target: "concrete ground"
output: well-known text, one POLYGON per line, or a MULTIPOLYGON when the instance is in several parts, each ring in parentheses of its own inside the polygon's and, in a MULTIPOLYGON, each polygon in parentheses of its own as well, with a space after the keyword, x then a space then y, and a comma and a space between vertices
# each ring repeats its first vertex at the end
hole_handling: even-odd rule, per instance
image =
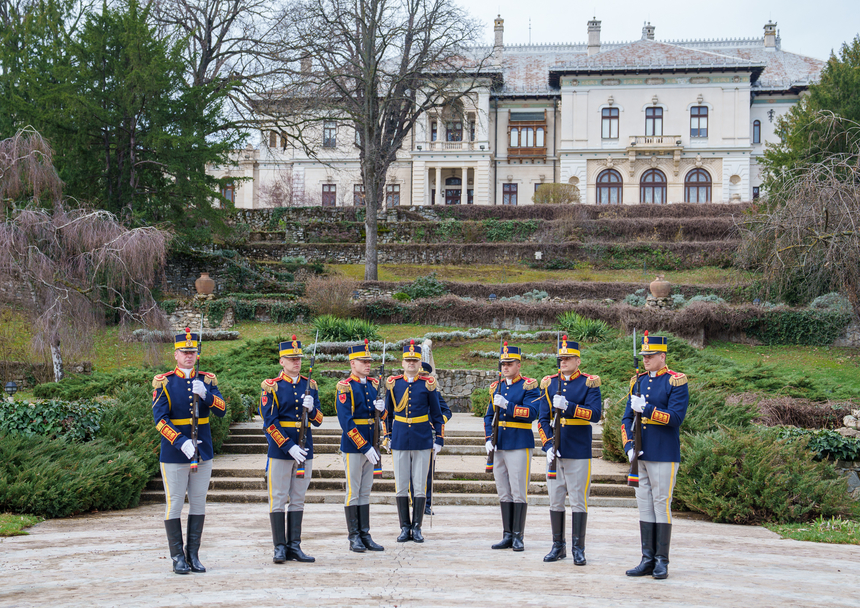
POLYGON ((623 571, 639 562, 637 512, 626 508, 593 507, 589 512, 586 567, 574 567, 571 558, 547 565, 541 561, 551 544, 549 517, 546 507, 530 508, 525 535, 526 552, 493 551, 488 547, 500 537, 499 510, 493 507, 438 506, 432 528, 427 517, 424 544, 393 542, 398 531, 395 508, 387 505, 372 505, 372 534, 387 549, 381 553, 349 553, 342 506, 326 504, 307 505, 303 549, 317 558, 316 564, 272 564, 267 508, 265 504, 209 504, 201 557, 210 572, 177 577, 171 572, 162 520, 164 506, 150 505, 135 509, 47 521, 32 528, 28 536, 0 539, 0 606, 249 606, 380 606, 384 607, 503 606, 687 606, 769 606, 860 606, 860 547, 783 540, 763 528, 717 524, 679 516, 675 518, 669 580, 629 579, 623 571))

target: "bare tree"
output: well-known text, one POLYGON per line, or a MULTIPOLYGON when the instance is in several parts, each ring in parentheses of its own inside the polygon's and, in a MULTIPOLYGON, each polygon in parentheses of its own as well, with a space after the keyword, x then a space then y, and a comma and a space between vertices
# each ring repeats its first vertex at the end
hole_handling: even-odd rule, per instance
POLYGON ((489 87, 489 77, 480 77, 480 71, 488 56, 477 56, 473 45, 479 39, 480 25, 452 0, 298 0, 290 7, 290 19, 284 19, 282 39, 292 41, 292 48, 288 55, 292 69, 282 87, 271 91, 257 106, 258 113, 284 130, 301 132, 298 139, 310 154, 319 158, 317 145, 308 144, 307 133, 317 131, 324 120, 345 121, 355 128, 366 203, 365 280, 377 280, 377 210, 383 204, 386 176, 400 149, 420 117, 431 108, 460 108, 464 100, 473 96, 479 86, 489 87))
POLYGON ((47 142, 31 126, 21 130, 13 137, 0 141, 0 200, 3 204, 4 215, 14 201, 30 199, 36 202, 47 200, 49 203, 60 198, 62 183, 53 166, 53 152, 47 142))
MULTIPOLYGON (((121 225, 113 215, 105 211, 67 208, 57 195, 50 210, 33 204, 11 211, 0 229, 0 298, 26 302, 35 333, 35 346, 50 351, 56 382, 64 377, 61 344, 67 349, 82 345, 110 312, 124 321, 148 322, 161 316, 149 290, 164 264, 168 234, 156 228, 148 227, 130 230, 121 225)), ((40 150, 42 160, 51 158, 51 152, 37 134, 19 132, 10 140, 0 141, 0 150, 18 150, 15 154, 0 157, 0 172, 4 182, 19 183, 19 191, 47 191, 43 184, 54 184, 54 167, 48 162, 32 164, 26 150, 40 150)))
POLYGON ((823 112, 818 119, 836 139, 855 142, 852 152, 828 155, 823 161, 798 166, 775 177, 766 200, 751 214, 736 220, 743 239, 738 253, 741 264, 747 268, 763 272, 769 290, 776 295, 789 299, 809 299, 829 291, 841 291, 848 296, 856 313, 860 314, 860 165, 860 124, 823 112))

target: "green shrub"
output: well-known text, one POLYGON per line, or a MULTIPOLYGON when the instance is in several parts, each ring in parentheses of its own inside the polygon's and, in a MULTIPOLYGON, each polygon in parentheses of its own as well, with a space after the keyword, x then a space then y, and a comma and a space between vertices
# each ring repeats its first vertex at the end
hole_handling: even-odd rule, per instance
POLYGON ((160 301, 159 306, 164 313, 168 315, 172 314, 177 308, 179 303, 178 300, 165 300, 161 302, 160 301))
POLYGON ((619 333, 604 321, 588 319, 572 311, 568 311, 558 316, 557 328, 568 335, 569 339, 581 342, 597 342, 610 339, 619 333))
POLYGON ((38 398, 70 401, 91 399, 98 396, 110 396, 120 387, 125 384, 142 385, 150 383, 154 374, 152 370, 144 370, 140 368, 125 368, 114 372, 109 373, 101 372, 94 372, 90 375, 71 375, 67 377, 60 383, 51 382, 37 385, 34 389, 34 396, 38 398))
POLYGON ((696 295, 690 298, 687 302, 687 304, 694 302, 704 302, 718 304, 724 304, 726 300, 714 294, 709 294, 707 295, 696 295))
POLYGON ((844 437, 834 430, 822 429, 817 430, 792 427, 783 427, 779 432, 779 439, 788 439, 801 440, 814 455, 817 460, 825 459, 855 461, 860 460, 860 438, 854 438, 844 437))
POLYGON ((3 404, 0 408, 0 434, 30 437, 38 436, 51 439, 63 436, 72 441, 87 441, 93 439, 99 429, 102 407, 93 402, 73 402, 54 400, 41 400, 30 403, 17 401, 11 404, 3 404))
POLYGON ((313 320, 314 329, 319 332, 319 339, 325 341, 335 341, 339 342, 365 340, 363 339, 375 340, 379 339, 379 328, 375 323, 362 319, 343 319, 330 315, 320 315, 313 320))
POLYGON ((412 299, 407 293, 403 292, 397 292, 392 295, 392 299, 399 301, 407 302, 412 300, 412 299))
POLYGON ((768 345, 789 344, 827 346, 841 336, 852 318, 850 312, 838 310, 798 309, 786 309, 769 311, 756 318, 749 321, 745 330, 747 334, 768 345))
POLYGON ((307 265, 307 259, 303 256, 283 256, 280 261, 284 264, 288 264, 307 265))
POLYGON ((406 293, 411 299, 430 298, 441 296, 447 294, 448 290, 444 283, 440 282, 437 278, 434 272, 425 277, 420 277, 402 288, 402 292, 406 293))
POLYGON ((645 293, 645 289, 643 288, 638 290, 633 294, 629 294, 625 297, 623 301, 630 306, 641 307, 645 305, 647 297, 645 293))
POLYGON ((830 310, 848 313, 852 313, 852 306, 848 298, 837 292, 832 292, 815 298, 810 304, 810 308, 820 310, 830 310))
POLYGON ((470 397, 471 403, 471 410, 474 416, 479 417, 485 416, 489 405, 489 398, 488 387, 484 387, 480 388, 475 388, 472 392, 470 397))
POLYGON ((673 496, 678 505, 705 514, 714 521, 739 524, 784 523, 809 521, 818 517, 856 517, 860 511, 847 492, 847 483, 827 461, 815 461, 802 442, 778 439, 778 430, 750 427, 741 429, 726 428, 699 435, 684 434, 682 438, 682 462, 673 496))
POLYGON ((275 302, 268 305, 268 311, 271 321, 277 323, 290 323, 295 321, 300 317, 306 317, 310 315, 310 310, 308 306, 299 302, 289 303, 275 302))

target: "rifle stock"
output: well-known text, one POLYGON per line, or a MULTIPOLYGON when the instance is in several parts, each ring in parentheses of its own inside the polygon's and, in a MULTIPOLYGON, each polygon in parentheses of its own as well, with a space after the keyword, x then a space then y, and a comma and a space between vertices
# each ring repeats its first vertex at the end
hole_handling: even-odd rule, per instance
MULTIPOLYGON (((547 470, 547 479, 556 479, 557 475, 557 463, 558 453, 560 446, 561 424, 561 410, 553 408, 552 400, 550 403, 550 410, 554 412, 554 417, 552 425, 553 431, 553 440, 551 449, 555 455, 547 470)), ((561 357, 557 357, 557 385, 556 396, 559 393, 562 379, 561 374, 561 357)), ((559 336, 557 332, 557 338, 555 347, 558 353, 559 336)))
MULTIPOLYGON (((494 413, 492 425, 491 441, 494 450, 489 453, 485 469, 485 471, 489 473, 493 472, 495 448, 497 446, 498 438, 498 430, 500 414, 499 408, 494 406, 494 413)), ((499 360, 498 367, 498 377, 495 395, 500 392, 502 380, 502 369, 501 359, 503 342, 500 338, 499 360)))
MULTIPOLYGON (((308 410, 302 406, 301 423, 299 432, 298 443, 302 449, 306 449, 307 439, 307 434, 309 426, 308 410)), ((305 397, 309 395, 312 372, 315 361, 315 355, 319 331, 318 329, 315 338, 314 350, 309 364, 308 379, 304 396, 305 397)), ((303 478, 305 474, 304 462, 297 466, 296 475, 297 478, 303 478)))

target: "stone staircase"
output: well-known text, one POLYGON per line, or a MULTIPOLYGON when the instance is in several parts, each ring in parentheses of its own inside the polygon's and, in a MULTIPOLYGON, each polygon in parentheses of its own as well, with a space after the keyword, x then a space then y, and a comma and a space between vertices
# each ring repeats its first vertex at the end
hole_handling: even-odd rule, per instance
MULTIPOLYGON (((433 491, 433 505, 497 505, 498 500, 492 474, 485 472, 486 453, 479 419, 473 419, 470 429, 446 429, 445 445, 436 462, 433 491)), ((215 460, 207 501, 243 503, 268 501, 265 468, 267 448, 260 420, 235 425, 215 460)), ((335 422, 313 431, 315 457, 311 484, 306 496, 307 503, 343 503, 346 482, 339 449, 341 433, 335 422)), ((592 450, 592 473, 589 506, 636 507, 633 489, 626 485, 626 466, 602 461, 602 437, 595 432, 592 450)), ((546 480, 544 452, 536 447, 532 464, 529 489, 529 503, 535 505, 549 505, 546 480)), ((383 453, 383 477, 374 481, 371 501, 376 504, 394 504, 395 488, 391 457, 383 453)), ((164 500, 163 485, 160 476, 149 482, 141 496, 141 502, 160 502, 164 500)))

